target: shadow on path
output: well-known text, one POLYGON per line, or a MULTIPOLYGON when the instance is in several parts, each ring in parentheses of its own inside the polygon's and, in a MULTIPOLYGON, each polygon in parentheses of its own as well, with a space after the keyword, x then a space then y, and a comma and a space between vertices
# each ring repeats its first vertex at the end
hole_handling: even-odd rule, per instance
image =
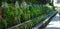
POLYGON ((60 28, 54 27, 49 27, 47 28, 45 29, 60 29, 60 28))
POLYGON ((50 23, 44 28, 46 29, 60 29, 60 25, 59 22, 60 24, 59 15, 58 12, 54 18, 53 17, 50 23))

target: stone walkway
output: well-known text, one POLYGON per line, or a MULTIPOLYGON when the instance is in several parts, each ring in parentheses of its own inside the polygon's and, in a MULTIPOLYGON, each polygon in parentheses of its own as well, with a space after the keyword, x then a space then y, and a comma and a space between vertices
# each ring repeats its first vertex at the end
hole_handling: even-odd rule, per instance
POLYGON ((54 18, 53 17, 50 23, 44 28, 46 29, 60 29, 60 22, 59 18, 60 20, 59 15, 58 12, 54 18))

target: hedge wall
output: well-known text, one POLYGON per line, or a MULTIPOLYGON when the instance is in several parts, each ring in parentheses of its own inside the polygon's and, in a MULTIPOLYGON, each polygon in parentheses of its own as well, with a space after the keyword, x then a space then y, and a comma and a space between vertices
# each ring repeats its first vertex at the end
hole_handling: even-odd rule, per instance
MULTIPOLYGON (((36 24, 39 23, 41 20, 44 20, 42 18, 44 18, 44 15, 41 14, 44 14, 44 13, 46 14, 53 10, 53 6, 43 7, 39 5, 33 6, 31 5, 24 6, 20 4, 25 1, 28 2, 28 1, 24 0, 22 1, 22 0, 16 0, 14 1, 14 0, 11 1, 11 0, 6 0, 6 2, 8 2, 8 6, 7 7, 4 6, 4 7, 2 7, 2 19, 0 19, 0 29, 7 29, 7 28, 17 25, 17 24, 20 24, 25 22, 29 20, 33 20, 31 22, 22 25, 23 26, 17 27, 17 29, 31 29, 36 24), (15 4, 15 1, 18 1, 19 4, 19 7, 17 7, 14 5, 13 4, 15 4), (38 18, 35 17, 40 16, 38 18), (35 19, 32 19, 32 18, 35 18, 35 19), (12 6, 11 3, 12 3, 12 6), (36 20, 36 19, 38 19, 36 20), (29 25, 29 24, 31 24, 29 25), (21 1, 21 2, 20 2, 21 1), (42 16, 41 16, 42 15, 42 16)), ((34 2, 31 0, 31 3, 35 3, 35 1, 34 2)), ((3 1, 4 2, 4 1, 3 1)), ((16 28, 15 28, 16 29, 16 28)))

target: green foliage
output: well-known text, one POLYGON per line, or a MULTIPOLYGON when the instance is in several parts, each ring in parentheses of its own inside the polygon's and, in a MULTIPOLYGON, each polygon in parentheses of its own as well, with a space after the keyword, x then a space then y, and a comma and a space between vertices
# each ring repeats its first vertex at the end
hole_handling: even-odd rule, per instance
POLYGON ((2 4, 2 0, 0 0, 0 8, 2 4))
POLYGON ((3 29, 7 28, 7 24, 6 20, 0 19, 0 29, 3 29))
MULTIPOLYGON (((18 8, 19 7, 13 7, 13 5, 8 5, 8 7, 3 7, 2 12, 2 16, 4 20, 5 18, 7 25, 6 23, 7 27, 10 27, 22 22, 25 22, 26 21, 33 16, 38 16, 36 15, 40 14, 44 13, 48 11, 49 12, 50 10, 51 12, 53 8, 52 7, 52 6, 47 7, 35 6, 22 6, 18 8)), ((36 22, 31 24, 34 24, 39 23, 37 22, 41 20, 37 20, 35 19, 36 22)), ((32 22, 34 22, 33 20, 32 22)), ((29 26, 29 28, 30 28, 30 27, 29 26)))
POLYGON ((22 2, 22 0, 17 0, 19 4, 20 6, 22 2))
POLYGON ((30 18, 30 13, 31 13, 29 9, 29 6, 24 7, 23 5, 21 8, 21 9, 23 13, 21 15, 21 19, 25 21, 30 18))
POLYGON ((21 25, 21 26, 14 28, 14 29, 18 28, 16 29, 31 29, 34 25, 38 23, 42 20, 43 20, 44 16, 40 16, 37 18, 35 18, 31 21, 27 23, 21 25))
MULTIPOLYGON (((27 6, 20 6, 22 2, 26 1, 28 4, 30 2, 34 4, 37 4, 37 3, 40 4, 40 3, 43 3, 43 4, 47 3, 47 1, 45 0, 44 1, 43 0, 31 0, 31 1, 30 0, 4 0, 7 1, 9 4, 7 7, 2 7, 2 18, 3 18, 3 20, 0 20, 0 29, 7 28, 18 24, 24 22, 30 19, 31 17, 35 17, 38 16, 40 14, 46 13, 46 12, 49 13, 49 11, 52 11, 53 8, 52 6, 48 6, 48 7, 42 7, 42 6, 36 5, 36 6, 30 6, 30 5, 27 5, 27 6), (13 4, 15 4, 16 1, 18 1, 20 7, 16 7, 13 4), (10 3, 12 3, 12 5, 10 3), (42 1, 43 1, 43 2, 42 1), (48 11, 48 12, 47 11, 48 11)), ((31 29, 35 24, 39 23, 42 20, 42 18, 44 18, 44 16, 38 17, 38 18, 32 19, 32 21, 28 23, 22 25, 23 25, 14 29, 31 29), (37 19, 37 20, 36 20, 37 19)), ((1 0, 0 0, 1 1, 1 0)), ((3 1, 4 2, 4 1, 3 1)), ((1 2, 2 3, 2 2, 1 2)), ((0 5, 1 5, 1 4, 0 5)))
POLYGON ((43 4, 50 3, 50 0, 24 0, 28 3, 39 4, 43 4))
POLYGON ((6 20, 8 24, 8 26, 12 26, 19 22, 20 22, 20 14, 18 14, 19 12, 17 11, 21 10, 15 7, 9 6, 7 7, 3 7, 2 12, 3 19, 7 19, 6 20))
MULTIPOLYGON (((15 29, 30 29, 35 25, 41 21, 42 21, 45 16, 44 14, 43 13, 47 13, 45 12, 49 13, 51 10, 52 12, 53 6, 43 7, 38 5, 34 5, 35 4, 45 4, 50 2, 50 0, 4 0, 0 0, 0 8, 2 6, 2 2, 7 2, 9 5, 6 7, 2 7, 2 18, 4 19, 0 19, 0 29, 6 29, 10 27, 14 26, 18 24, 26 21, 33 17, 35 17, 39 15, 40 14, 42 14, 44 15, 38 17, 30 20, 32 20, 32 21, 21 25, 21 26, 14 28, 15 29), (29 3, 33 4, 34 6, 26 5, 28 6, 23 6, 22 4, 22 6, 20 5, 24 2, 28 3, 26 4, 31 4, 29 3), (15 4, 16 1, 18 1, 19 5, 19 7, 17 7, 14 5, 12 4, 15 4)), ((52 6, 52 3, 51 4, 52 6)))

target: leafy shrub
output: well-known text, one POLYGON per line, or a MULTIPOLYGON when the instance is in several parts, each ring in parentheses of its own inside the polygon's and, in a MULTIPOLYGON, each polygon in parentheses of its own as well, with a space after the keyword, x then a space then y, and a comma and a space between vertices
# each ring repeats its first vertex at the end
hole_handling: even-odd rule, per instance
MULTIPOLYGON (((38 6, 21 6, 21 7, 15 7, 16 6, 8 5, 8 7, 3 7, 3 9, 2 9, 2 16, 4 21, 5 20, 5 21, 7 23, 6 26, 7 28, 13 26, 26 21, 29 20, 31 17, 35 17, 38 16, 40 14, 46 13, 46 12, 49 13, 49 11, 52 11, 53 8, 52 6, 49 6, 49 7, 42 7, 38 5, 38 6), (47 11, 48 11, 48 12, 47 11)), ((41 21, 41 20, 39 20, 40 18, 37 18, 37 20, 36 19, 32 19, 32 20, 36 20, 31 22, 31 24, 30 23, 27 24, 27 25, 25 23, 26 27, 27 27, 28 24, 30 24, 30 27, 27 28, 31 28, 31 25, 33 26, 34 24, 37 24, 39 21, 41 21), (37 21, 35 22, 35 21, 37 21)), ((5 24, 4 24, 5 25, 5 24)), ((24 26, 24 25, 23 25, 24 26)), ((2 27, 1 27, 2 28, 2 27)))
POLYGON ((20 24, 20 17, 18 13, 20 13, 18 11, 19 9, 15 7, 9 6, 7 7, 3 7, 2 12, 3 19, 7 19, 6 20, 9 26, 12 26, 18 23, 19 22, 20 24))
POLYGON ((14 29, 18 28, 16 29, 30 29, 36 24, 40 22, 44 17, 45 16, 39 16, 38 18, 34 18, 32 21, 21 25, 21 26, 14 28, 14 29))

